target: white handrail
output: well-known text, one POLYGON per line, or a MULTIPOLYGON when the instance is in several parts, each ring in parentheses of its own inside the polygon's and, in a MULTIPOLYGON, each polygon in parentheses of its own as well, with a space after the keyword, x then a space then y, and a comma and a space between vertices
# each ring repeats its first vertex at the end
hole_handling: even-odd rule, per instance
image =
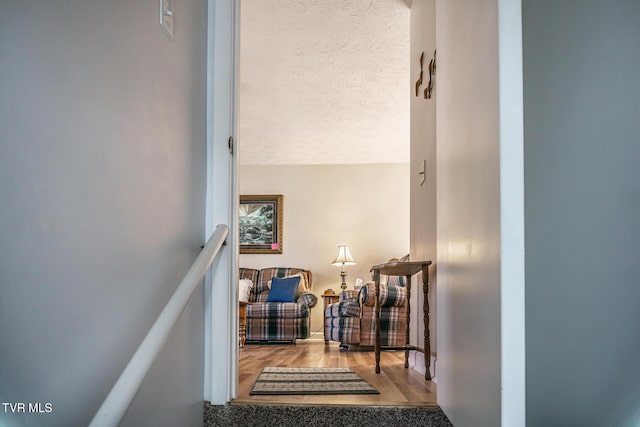
POLYGON ((213 234, 184 277, 176 290, 133 356, 90 423, 89 427, 114 427, 119 424, 134 398, 151 366, 167 339, 176 322, 188 303, 193 293, 216 257, 228 234, 228 227, 224 225, 218 225, 213 234))

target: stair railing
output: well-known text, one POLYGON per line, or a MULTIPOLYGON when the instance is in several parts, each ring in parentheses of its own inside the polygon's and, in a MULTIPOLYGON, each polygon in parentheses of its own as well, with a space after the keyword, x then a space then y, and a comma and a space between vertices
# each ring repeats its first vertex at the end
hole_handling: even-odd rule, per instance
POLYGON ((167 340, 178 319, 215 258, 224 244, 229 231, 227 225, 218 225, 211 237, 202 250, 140 345, 90 423, 89 427, 115 427, 119 424, 133 400, 157 355, 167 340))

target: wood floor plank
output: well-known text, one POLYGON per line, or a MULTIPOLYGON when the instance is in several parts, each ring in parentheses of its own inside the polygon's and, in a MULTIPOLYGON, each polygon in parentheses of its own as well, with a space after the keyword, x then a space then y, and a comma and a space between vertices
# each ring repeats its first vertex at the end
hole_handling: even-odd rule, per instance
POLYGON ((436 406, 436 384, 425 380, 421 374, 411 369, 404 369, 404 352, 383 352, 381 356, 381 374, 374 374, 375 361, 373 352, 341 352, 337 343, 326 344, 322 341, 298 341, 296 345, 247 345, 239 350, 239 373, 238 398, 233 403, 341 405, 376 406, 436 406), (344 367, 352 369, 380 391, 380 395, 311 395, 273 396, 263 395, 251 396, 249 393, 262 369, 268 366, 297 367, 344 367))

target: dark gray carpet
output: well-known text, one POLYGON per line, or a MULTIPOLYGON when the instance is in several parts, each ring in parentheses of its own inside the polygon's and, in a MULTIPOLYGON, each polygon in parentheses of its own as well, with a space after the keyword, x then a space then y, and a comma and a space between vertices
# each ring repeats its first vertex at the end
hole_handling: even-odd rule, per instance
POLYGON ((291 426, 320 427, 365 426, 396 427, 401 426, 424 427, 454 427, 439 407, 416 407, 332 406, 254 405, 242 404, 214 405, 205 401, 204 414, 204 427, 241 427, 250 426, 254 427, 291 426))

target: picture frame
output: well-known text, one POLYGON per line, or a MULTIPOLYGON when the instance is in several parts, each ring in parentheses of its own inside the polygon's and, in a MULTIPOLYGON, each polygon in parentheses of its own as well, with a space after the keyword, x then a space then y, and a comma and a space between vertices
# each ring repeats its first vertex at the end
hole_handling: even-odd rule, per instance
POLYGON ((241 195, 240 197, 238 222, 239 226, 239 242, 240 254, 283 254, 283 195, 241 195))

